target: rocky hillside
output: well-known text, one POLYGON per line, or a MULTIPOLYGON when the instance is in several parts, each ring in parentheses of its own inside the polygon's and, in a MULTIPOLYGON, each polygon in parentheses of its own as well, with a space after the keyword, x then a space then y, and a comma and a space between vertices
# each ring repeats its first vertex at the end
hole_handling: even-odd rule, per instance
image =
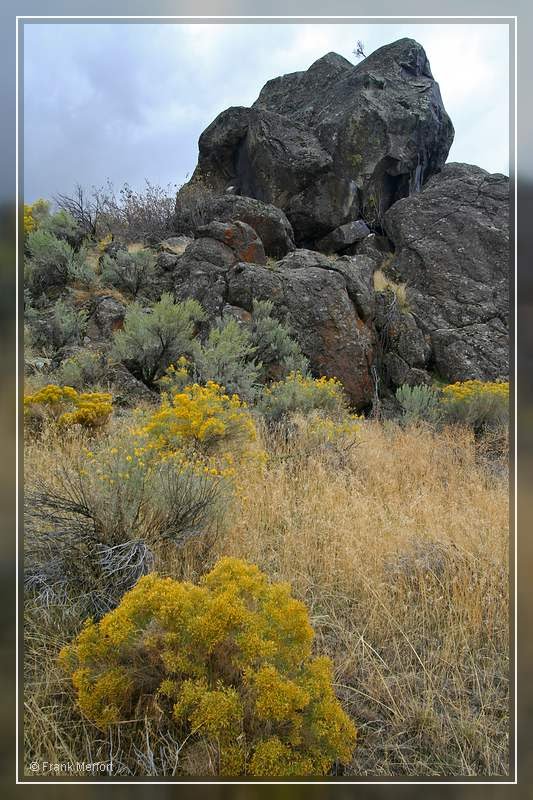
POLYGON ((290 325, 315 374, 339 377, 357 408, 367 406, 375 395, 405 383, 425 383, 437 377, 447 381, 506 378, 508 371, 509 179, 470 165, 445 163, 455 133, 423 48, 412 39, 402 39, 376 51, 355 66, 333 52, 326 55, 306 70, 269 80, 251 108, 233 107, 221 113, 200 136, 198 164, 189 183, 179 191, 176 202, 176 233, 191 237, 180 241, 179 253, 166 258, 165 270, 178 298, 197 297, 213 319, 229 312, 246 325, 255 298, 273 300, 275 314, 290 325))

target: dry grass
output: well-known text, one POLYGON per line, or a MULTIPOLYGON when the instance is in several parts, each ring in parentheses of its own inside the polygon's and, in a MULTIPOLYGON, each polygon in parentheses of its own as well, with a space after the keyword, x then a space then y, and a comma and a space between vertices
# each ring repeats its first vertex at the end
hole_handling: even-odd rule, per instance
POLYGON ((473 437, 468 432, 447 431, 436 436, 427 430, 366 423, 346 469, 340 470, 323 453, 303 459, 296 448, 276 447, 266 475, 249 484, 238 523, 220 544, 220 552, 248 558, 277 579, 287 580, 309 607, 317 635, 318 648, 334 658, 339 694, 359 725, 360 741, 348 773, 360 775, 495 775, 507 772, 508 634, 507 576, 508 544, 508 498, 506 482, 489 477, 477 458, 473 437))
POLYGON ((407 287, 405 283, 399 284, 387 278, 383 269, 377 269, 373 275, 373 281, 375 292, 382 292, 389 291, 394 294, 400 307, 407 310, 408 306, 407 293, 407 287))
MULTIPOLYGON (((317 649, 330 655, 335 663, 337 693, 359 728, 359 743, 346 775, 503 775, 508 771, 508 491, 504 470, 487 469, 487 460, 469 432, 445 431, 437 434, 425 429, 364 422, 355 447, 343 452, 335 445, 313 450, 304 433, 288 442, 281 437, 268 437, 269 462, 264 473, 247 472, 233 525, 218 540, 208 563, 198 561, 193 550, 162 566, 163 572, 195 578, 224 553, 254 561, 274 579, 290 581, 296 594, 308 604, 316 634, 317 649)), ((116 773, 172 774, 172 746, 146 725, 139 728, 136 744, 119 742, 120 729, 105 737, 84 721, 74 709, 68 685, 55 666, 56 653, 74 632, 62 620, 43 619, 30 610, 26 631, 27 761, 106 760, 113 754, 116 773)), ((57 457, 71 458, 79 445, 31 445, 28 455, 29 470, 47 470, 57 457)))

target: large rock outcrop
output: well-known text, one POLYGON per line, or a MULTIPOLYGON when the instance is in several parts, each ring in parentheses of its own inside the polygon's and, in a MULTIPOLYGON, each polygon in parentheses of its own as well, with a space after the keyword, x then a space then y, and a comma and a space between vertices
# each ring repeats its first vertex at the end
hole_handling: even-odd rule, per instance
POLYGON ((175 261, 161 265, 172 272, 177 297, 196 296, 213 319, 230 310, 244 320, 255 299, 271 299, 277 316, 289 323, 315 374, 333 375, 342 380, 355 407, 370 403, 377 384, 385 392, 402 384, 430 383, 434 371, 448 381, 504 378, 508 373, 509 179, 466 164, 445 164, 454 132, 422 46, 408 38, 380 48, 356 66, 332 52, 305 70, 269 80, 251 108, 235 107, 222 112, 200 136, 198 164, 191 180, 179 191, 176 203, 177 230, 197 237, 175 261))
POLYGON ((430 342, 430 360, 445 380, 454 381, 476 378, 486 380, 508 376, 509 354, 508 324, 510 260, 509 237, 509 178, 499 174, 490 174, 476 166, 450 163, 437 175, 431 178, 422 191, 396 202, 385 215, 384 223, 386 231, 395 248, 395 256, 390 266, 390 272, 396 280, 407 285, 408 304, 418 325, 430 342))
POLYGON ((178 195, 177 209, 192 187, 200 186, 218 196, 226 191, 255 198, 284 210, 293 227, 297 245, 311 245, 339 226, 362 217, 370 224, 379 224, 383 213, 397 200, 420 188, 427 179, 442 167, 453 139, 453 127, 444 107, 423 48, 412 39, 401 39, 376 51, 355 66, 339 55, 331 52, 317 61, 306 71, 289 74, 268 82, 251 108, 233 107, 221 113, 200 136, 198 165, 190 181, 178 195))
POLYGON ((214 223, 199 229, 198 237, 186 250, 179 260, 173 275, 175 296, 181 299, 194 296, 207 311, 210 324, 229 310, 243 320, 252 309, 254 300, 273 300, 274 314, 288 324, 315 374, 338 378, 343 384, 353 404, 362 408, 370 402, 373 389, 370 370, 374 357, 375 334, 371 323, 372 301, 370 294, 372 262, 364 256, 334 260, 313 251, 295 250, 272 266, 241 258, 247 251, 233 229, 250 231, 249 226, 239 223, 214 223), (225 226, 231 233, 221 234, 221 226, 225 226))

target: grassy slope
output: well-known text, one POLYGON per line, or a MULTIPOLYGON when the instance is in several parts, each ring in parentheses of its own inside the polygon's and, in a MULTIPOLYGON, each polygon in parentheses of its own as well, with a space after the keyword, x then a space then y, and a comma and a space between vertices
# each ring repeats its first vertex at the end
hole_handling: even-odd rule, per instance
MULTIPOLYGON (((307 602, 317 636, 317 648, 334 658, 337 693, 359 728, 359 742, 348 775, 500 775, 507 771, 508 681, 508 491, 504 470, 491 470, 469 432, 439 432, 367 422, 362 427, 355 446, 346 452, 334 447, 314 451, 303 434, 293 445, 272 437, 265 443, 271 456, 265 474, 251 472, 242 476, 239 507, 229 528, 221 534, 207 564, 199 562, 193 547, 183 557, 159 566, 163 572, 193 578, 224 553, 254 561, 275 580, 289 580, 296 595, 307 602)), ((54 663, 59 648, 71 635, 64 625, 44 624, 40 616, 27 622, 27 760, 78 761, 108 760, 112 752, 116 771, 148 775, 173 771, 173 745, 148 726, 139 732, 137 753, 123 746, 116 731, 106 739, 80 717, 72 705, 70 688, 54 663)), ((28 447, 27 468, 29 477, 77 451, 53 440, 28 447)), ((209 755, 198 756, 196 770, 204 774, 213 768, 209 755)))

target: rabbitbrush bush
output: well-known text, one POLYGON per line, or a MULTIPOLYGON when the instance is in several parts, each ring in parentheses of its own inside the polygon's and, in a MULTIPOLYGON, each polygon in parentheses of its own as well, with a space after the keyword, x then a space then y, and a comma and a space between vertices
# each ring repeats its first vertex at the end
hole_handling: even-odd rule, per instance
POLYGON ((75 425, 79 425, 87 429, 94 430, 105 425, 112 412, 112 398, 111 394, 99 392, 80 393, 70 386, 60 386, 53 384, 49 384, 33 394, 24 395, 24 411, 25 419, 31 427, 38 427, 45 420, 50 420, 57 423, 60 427, 69 428, 75 425))
POLYGON ((258 408, 269 422, 275 422, 284 418, 291 414, 300 412, 306 414, 316 411, 321 412, 326 415, 344 415, 347 410, 347 400, 341 382, 334 378, 321 377, 317 379, 298 372, 294 372, 289 374, 285 380, 276 382, 265 388, 258 404, 258 408))
POLYGON ((119 606, 96 623, 89 621, 75 640, 61 651, 60 661, 72 678, 80 711, 103 731, 117 722, 147 717, 172 728, 185 747, 201 742, 213 753, 217 774, 228 776, 307 776, 327 774, 335 760, 350 761, 355 744, 356 729, 336 699, 332 684, 332 666, 328 658, 311 656, 313 633, 305 606, 291 596, 289 584, 272 584, 257 567, 234 558, 224 558, 196 585, 151 574, 140 579, 134 588, 124 596, 119 606))
POLYGON ((478 431, 488 428, 495 428, 507 425, 509 418, 509 382, 484 382, 476 380, 469 380, 448 385, 443 388, 442 393, 441 407, 445 420, 450 423, 464 424, 478 431))
POLYGON ((219 454, 223 451, 244 451, 256 441, 255 426, 246 406, 237 395, 229 395, 216 383, 208 381, 205 387, 195 384, 188 386, 170 397, 164 396, 159 410, 150 416, 143 426, 136 431, 138 436, 145 439, 147 447, 162 453, 172 453, 184 447, 188 447, 206 456, 219 454))

